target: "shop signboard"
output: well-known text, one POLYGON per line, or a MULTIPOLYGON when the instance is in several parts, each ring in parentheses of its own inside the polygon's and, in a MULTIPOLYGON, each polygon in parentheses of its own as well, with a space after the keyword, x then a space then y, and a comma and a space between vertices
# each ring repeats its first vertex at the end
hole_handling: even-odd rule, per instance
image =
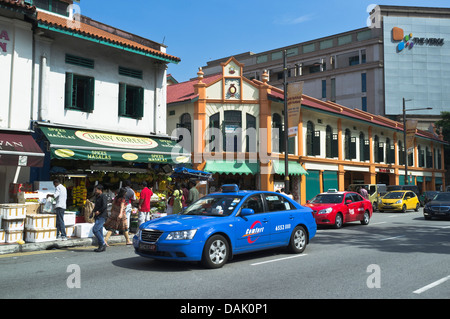
POLYGON ((40 128, 50 143, 50 147, 52 158, 81 160, 104 161, 134 162, 145 163, 185 163, 190 161, 190 153, 184 153, 176 141, 170 139, 154 138, 139 136, 124 135, 115 133, 101 132, 69 128, 40 126, 40 128))

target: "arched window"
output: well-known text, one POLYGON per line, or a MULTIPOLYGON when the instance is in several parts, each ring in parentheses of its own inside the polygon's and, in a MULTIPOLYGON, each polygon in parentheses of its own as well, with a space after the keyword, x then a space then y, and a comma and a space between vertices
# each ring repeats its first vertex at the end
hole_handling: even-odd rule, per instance
POLYGON ((314 124, 310 121, 308 121, 307 124, 306 141, 306 145, 307 155, 309 156, 313 156, 314 154, 313 148, 314 138, 314 124))
POLYGON ((345 132, 344 145, 345 155, 345 159, 351 159, 350 152, 351 135, 351 131, 348 129, 346 129, 345 132))
POLYGON ((329 158, 333 157, 332 154, 332 145, 333 131, 331 127, 332 126, 327 125, 326 130, 326 157, 329 158))
POLYGON ((223 126, 224 132, 223 136, 224 140, 223 147, 224 145, 224 151, 233 152, 242 152, 242 142, 241 137, 242 139, 240 128, 241 130, 242 120, 241 111, 236 111, 230 110, 232 111, 224 111, 224 119, 223 126))
POLYGON ((405 150, 402 141, 399 140, 398 143, 398 159, 399 165, 405 165, 405 150))
POLYGON ((365 161, 367 155, 367 160, 369 156, 369 154, 366 155, 365 153, 365 136, 363 132, 360 132, 359 137, 359 143, 360 157, 360 161, 365 161))
POLYGON ((249 130, 246 135, 246 152, 256 152, 257 145, 256 126, 256 117, 252 116, 252 115, 247 113, 246 116, 246 129, 249 130))
POLYGON ((272 151, 281 153, 284 152, 283 134, 283 130, 282 119, 281 115, 277 113, 274 113, 272 117, 272 151))
POLYGON ((374 148, 374 161, 379 163, 380 162, 379 159, 379 137, 376 135, 375 134, 373 146, 374 148))
MULTIPOLYGON (((181 128, 186 129, 189 131, 189 134, 192 134, 191 126, 192 128, 191 120, 191 116, 189 113, 185 113, 180 116, 180 122, 177 124, 177 128, 181 128)), ((185 136, 183 135, 185 134, 180 134, 179 137, 179 142, 181 142, 185 136)), ((183 133, 182 131, 181 133, 183 133)))
POLYGON ((419 166, 420 167, 424 167, 425 165, 425 153, 421 146, 419 144, 418 146, 418 152, 419 164, 418 162, 419 166))
POLYGON ((394 164, 395 162, 395 147, 391 142, 389 138, 386 138, 386 163, 390 164, 394 164))

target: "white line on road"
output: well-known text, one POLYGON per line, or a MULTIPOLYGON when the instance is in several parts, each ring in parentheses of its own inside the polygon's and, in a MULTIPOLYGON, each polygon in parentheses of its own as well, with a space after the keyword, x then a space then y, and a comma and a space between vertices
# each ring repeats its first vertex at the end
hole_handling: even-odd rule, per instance
POLYGON ((413 293, 417 294, 421 294, 421 293, 426 291, 439 285, 450 279, 450 275, 446 277, 445 277, 430 284, 419 289, 414 291, 413 293))
POLYGON ((384 224, 388 222, 379 222, 377 223, 371 223, 372 227, 374 225, 384 224))
POLYGON ((401 235, 401 236, 390 237, 388 238, 380 239, 380 241, 383 241, 393 239, 404 237, 405 237, 405 235, 401 235))
POLYGON ((296 258, 304 256, 307 256, 307 254, 301 254, 299 255, 287 257, 276 259, 266 261, 262 262, 256 263, 251 264, 251 266, 254 266, 268 263, 280 261, 289 259, 296 258))

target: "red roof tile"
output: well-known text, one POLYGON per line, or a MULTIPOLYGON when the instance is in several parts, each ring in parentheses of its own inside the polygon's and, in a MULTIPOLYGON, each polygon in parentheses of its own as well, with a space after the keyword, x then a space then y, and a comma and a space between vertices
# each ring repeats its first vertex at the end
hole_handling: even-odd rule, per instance
POLYGON ((171 61, 172 62, 179 62, 181 59, 175 56, 167 54, 136 42, 87 24, 80 22, 74 23, 67 18, 40 11, 38 11, 37 16, 38 22, 50 26, 65 30, 69 30, 85 36, 106 41, 115 44, 120 45, 157 56, 171 61))
POLYGON ((2 4, 13 7, 25 9, 33 12, 35 11, 35 7, 27 4, 25 4, 23 0, 0 0, 0 4, 2 4))
MULTIPOLYGON (((171 85, 167 87, 167 104, 183 102, 190 101, 198 97, 198 94, 195 95, 194 84, 198 83, 198 79, 196 78, 189 81, 171 85)), ((222 74, 214 74, 216 75, 207 76, 203 78, 202 82, 208 85, 216 81, 222 77, 222 74)))

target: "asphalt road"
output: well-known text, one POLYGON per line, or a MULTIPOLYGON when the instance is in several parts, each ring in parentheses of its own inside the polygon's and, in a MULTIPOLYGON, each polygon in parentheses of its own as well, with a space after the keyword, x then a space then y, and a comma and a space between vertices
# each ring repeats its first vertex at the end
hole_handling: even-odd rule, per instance
POLYGON ((221 269, 207 270, 197 263, 181 263, 154 261, 137 256, 131 246, 118 245, 110 247, 103 253, 95 253, 91 247, 76 248, 0 256, 0 298, 42 298, 46 299, 71 298, 106 299, 110 298, 189 299, 302 299, 307 298, 334 299, 351 299, 355 298, 382 299, 402 298, 407 299, 450 298, 450 221, 442 220, 425 221, 421 212, 395 213, 375 213, 367 227, 356 223, 347 224, 341 229, 319 228, 316 236, 302 255, 293 255, 282 249, 254 253, 237 256, 221 269))

